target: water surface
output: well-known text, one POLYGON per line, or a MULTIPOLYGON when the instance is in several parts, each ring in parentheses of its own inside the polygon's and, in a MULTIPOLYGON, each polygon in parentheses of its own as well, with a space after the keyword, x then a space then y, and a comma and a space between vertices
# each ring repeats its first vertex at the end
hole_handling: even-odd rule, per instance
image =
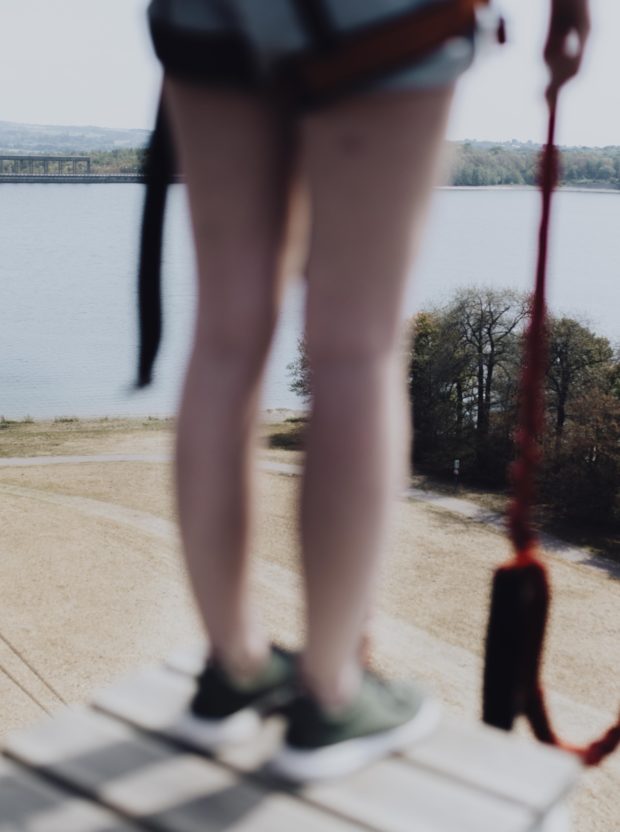
MULTIPOLYGON (((0 185, 0 414, 7 418, 76 416, 167 415, 174 413, 191 333, 194 292, 194 266, 183 186, 172 186, 166 228, 164 271, 165 338, 157 368, 156 384, 147 392, 130 393, 136 355, 135 274, 143 186, 135 184, 97 185, 0 185)), ((436 193, 424 247, 407 293, 405 314, 446 301, 457 288, 472 284, 526 290, 532 286, 538 216, 538 195, 532 190, 441 190, 436 193)), ((584 317, 596 331, 616 341, 620 339, 620 296, 618 235, 620 227, 620 193, 561 192, 557 197, 552 234, 549 295, 552 312, 584 317)), ((266 379, 263 406, 295 408, 303 405, 288 388, 287 364, 294 358, 302 323, 304 290, 300 280, 289 287, 266 379)))

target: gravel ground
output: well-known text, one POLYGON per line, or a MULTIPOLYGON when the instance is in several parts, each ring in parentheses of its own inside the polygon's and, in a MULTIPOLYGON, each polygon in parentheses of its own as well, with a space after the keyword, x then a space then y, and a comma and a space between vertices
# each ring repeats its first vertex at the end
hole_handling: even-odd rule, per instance
MULTIPOLYGON (((95 689, 135 665, 160 659, 176 647, 196 640, 199 630, 179 560, 169 467, 165 462, 115 462, 0 468, 0 575, 4 599, 0 615, 0 699, 1 703, 0 733, 32 723, 59 704, 57 695, 68 701, 86 701, 95 689), (28 669, 25 658, 53 688, 55 693, 28 669)), ((372 628, 375 662, 386 675, 415 675, 437 691, 451 714, 475 720, 479 712, 481 655, 492 569, 509 554, 501 532, 435 506, 406 500, 397 505, 390 555, 382 569, 382 584, 372 628)), ((620 701, 620 582, 612 574, 550 555, 555 598, 545 668, 554 718, 561 733, 578 742, 589 738, 611 721, 620 701)), ((269 631, 279 641, 293 645, 302 639, 301 599, 294 508, 298 479, 264 472, 259 475, 260 512, 256 538, 255 583, 269 631)), ((620 832, 620 754, 588 774, 574 800, 575 832, 620 832)), ((167 430, 128 430, 86 436, 67 436, 36 454, 168 454, 172 438, 167 430)), ((296 461, 298 454, 271 450, 263 455, 273 461, 296 461)))

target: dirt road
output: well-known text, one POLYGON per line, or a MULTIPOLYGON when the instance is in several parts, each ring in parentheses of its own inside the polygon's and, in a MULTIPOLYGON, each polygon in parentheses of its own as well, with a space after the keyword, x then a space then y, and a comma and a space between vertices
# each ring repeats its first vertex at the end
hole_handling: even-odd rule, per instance
MULTIPOLYGON (((43 454, 134 455, 130 461, 87 461, 0 468, 0 577, 3 589, 0 650, 0 733, 35 721, 58 705, 58 696, 67 701, 87 700, 93 690, 134 665, 160 659, 175 647, 196 640, 199 630, 180 568, 168 463, 171 436, 165 431, 108 435, 42 449, 43 454), (151 461, 136 461, 145 454, 151 461)), ((482 643, 486 618, 488 586, 493 567, 508 555, 501 531, 436 505, 412 500, 398 504, 390 558, 385 563, 373 632, 376 662, 387 674, 414 674, 437 691, 451 714, 478 718, 482 643)), ((561 732, 577 742, 589 738, 611 720, 620 700, 620 581, 610 572, 551 556, 555 596, 545 670, 555 719, 561 732)), ((302 637, 301 600, 294 515, 298 478, 263 472, 258 476, 261 508, 257 532, 255 582, 269 630, 278 641, 295 645, 302 637)), ((595 772, 589 772, 575 801, 576 832, 620 832, 620 755, 595 772)), ((271 461, 292 461, 290 452, 269 453, 271 461)))

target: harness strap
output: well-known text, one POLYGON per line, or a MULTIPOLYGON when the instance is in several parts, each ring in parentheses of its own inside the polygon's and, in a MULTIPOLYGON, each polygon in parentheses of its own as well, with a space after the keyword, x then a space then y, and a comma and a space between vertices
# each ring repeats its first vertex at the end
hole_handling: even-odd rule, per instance
MULTIPOLYGON (((327 22, 322 22, 323 42, 332 48, 324 48, 317 52, 302 53, 281 61, 278 74, 283 87, 294 100, 310 106, 341 95, 352 90, 369 79, 379 78, 428 55, 451 38, 472 36, 475 29, 477 8, 489 5, 489 0, 447 0, 442 3, 432 3, 406 13, 397 15, 367 27, 362 27, 346 32, 329 32, 329 41, 324 32, 327 22)), ((316 7, 317 0, 298 0, 297 6, 307 9, 316 7)), ((496 40, 503 43, 506 39, 503 22, 499 21, 496 40)), ((314 24, 307 29, 311 37, 317 28, 314 24)))
POLYGON ((334 32, 331 20, 327 9, 324 0, 293 0, 293 5, 297 15, 301 23, 311 40, 314 47, 320 50, 328 48, 333 39, 334 32))

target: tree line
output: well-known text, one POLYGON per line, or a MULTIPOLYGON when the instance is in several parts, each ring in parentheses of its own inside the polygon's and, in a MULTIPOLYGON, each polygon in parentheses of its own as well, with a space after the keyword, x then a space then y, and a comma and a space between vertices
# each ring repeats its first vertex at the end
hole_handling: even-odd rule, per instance
MULTIPOLYGON (((406 337, 407 378, 413 428, 412 461, 416 469, 440 477, 451 477, 455 459, 459 459, 461 481, 492 488, 507 486, 509 466, 515 455, 514 435, 517 424, 523 339, 529 312, 529 297, 515 292, 473 288, 458 292, 446 306, 420 312, 408 323, 406 337)), ((546 408, 539 482, 539 499, 556 516, 589 523, 610 523, 620 519, 620 353, 607 341, 573 318, 550 317, 548 323, 548 357, 545 382, 546 408)), ((297 358, 290 366, 292 390, 310 399, 311 395, 311 369, 302 340, 297 358)))
MULTIPOLYGON (((475 142, 451 143, 450 165, 443 178, 444 184, 463 186, 533 185, 537 183, 540 148, 532 144, 523 145, 503 144, 493 145, 475 142)), ((559 177, 561 185, 577 187, 596 187, 620 189, 620 147, 612 146, 603 148, 561 148, 560 153, 560 164, 559 177)))
POLYGON ((123 148, 109 151, 92 151, 89 155, 91 159, 91 171, 95 174, 133 174, 137 175, 142 173, 147 151, 142 148, 123 148))
MULTIPOLYGON (((495 145, 479 142, 450 143, 450 160, 442 180, 444 185, 469 186, 489 186, 536 185, 540 148, 532 144, 518 145, 507 143, 495 145)), ((583 187, 598 187, 620 189, 620 147, 601 148, 566 148, 561 150, 560 181, 564 186, 583 187)), ((138 174, 142 172, 147 152, 145 148, 125 148, 109 151, 96 151, 91 153, 93 173, 127 173, 138 174)))

